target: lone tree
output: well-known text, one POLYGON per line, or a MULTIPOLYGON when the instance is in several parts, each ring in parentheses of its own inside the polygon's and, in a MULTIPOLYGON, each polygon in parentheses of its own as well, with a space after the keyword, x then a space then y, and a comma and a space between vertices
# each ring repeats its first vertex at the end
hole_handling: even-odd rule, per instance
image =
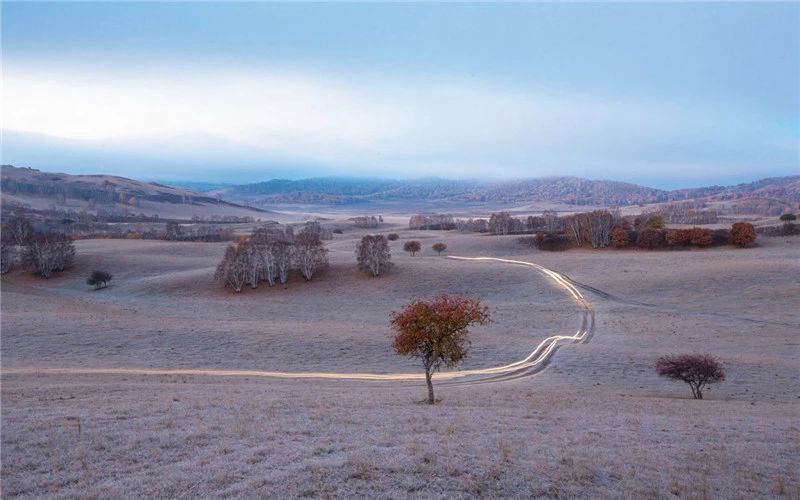
POLYGON ((108 283, 113 278, 111 274, 107 272, 98 270, 93 270, 85 282, 90 286, 94 286, 95 290, 106 287, 108 283))
POLYGON ((754 226, 752 224, 744 222, 737 222, 732 225, 730 233, 730 240, 731 244, 741 247, 744 247, 756 240, 756 234, 754 226))
POLYGON ((467 355, 471 343, 468 336, 468 327, 474 324, 484 325, 490 321, 489 309, 482 305, 478 299, 472 299, 458 295, 442 294, 428 302, 419 299, 411 302, 401 311, 392 313, 391 327, 397 332, 393 340, 393 348, 397 354, 421 359, 425 372, 429 404, 435 404, 432 376, 434 372, 440 370, 443 365, 449 368, 456 367, 467 355))
POLYGON ((703 399, 703 390, 706 385, 725 380, 725 373, 720 363, 714 358, 707 354, 685 354, 679 355, 664 356, 658 359, 656 365, 656 370, 659 375, 688 383, 695 399, 703 399))
POLYGON ((358 269, 363 272, 369 272, 375 277, 379 276, 383 270, 391 267, 391 255, 387 239, 382 235, 365 235, 357 245, 355 252, 358 264, 358 269))
POLYGON ((443 252, 447 249, 447 245, 446 244, 441 242, 437 242, 432 245, 432 249, 438 253, 436 254, 440 254, 443 252))
POLYGON ((410 241, 409 241, 404 244, 403 249, 407 252, 408 252, 413 256, 418 252, 421 250, 421 245, 419 241, 414 240, 410 241))

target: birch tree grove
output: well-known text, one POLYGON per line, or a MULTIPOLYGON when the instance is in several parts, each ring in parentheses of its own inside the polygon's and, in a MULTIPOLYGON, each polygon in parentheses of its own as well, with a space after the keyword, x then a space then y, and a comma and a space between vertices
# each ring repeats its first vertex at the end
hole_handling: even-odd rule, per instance
POLYGON ((370 273, 375 277, 379 276, 381 272, 387 269, 392 265, 390 261, 391 257, 388 241, 384 235, 365 235, 357 245, 355 252, 360 271, 370 273))

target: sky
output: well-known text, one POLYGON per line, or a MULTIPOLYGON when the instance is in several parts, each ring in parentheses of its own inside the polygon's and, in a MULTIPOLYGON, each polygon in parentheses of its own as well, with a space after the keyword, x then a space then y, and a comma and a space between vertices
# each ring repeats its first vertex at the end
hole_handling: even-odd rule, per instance
POLYGON ((141 179, 245 183, 270 179, 333 176, 412 178, 505 179, 566 175, 633 182, 666 188, 742 182, 765 177, 800 174, 800 3, 223 3, 2 3, 2 163, 70 173, 108 173, 141 179))

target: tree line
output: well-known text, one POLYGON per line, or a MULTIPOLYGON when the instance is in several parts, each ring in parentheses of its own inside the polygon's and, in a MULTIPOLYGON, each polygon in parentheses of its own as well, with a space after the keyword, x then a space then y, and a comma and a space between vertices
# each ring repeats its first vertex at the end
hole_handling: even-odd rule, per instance
POLYGON ((50 232, 37 232, 27 217, 13 216, 4 221, 0 237, 0 272, 4 274, 8 273, 19 263, 24 269, 47 279, 57 272, 62 272, 73 264, 75 256, 75 250, 73 242, 69 237, 62 233, 50 232))

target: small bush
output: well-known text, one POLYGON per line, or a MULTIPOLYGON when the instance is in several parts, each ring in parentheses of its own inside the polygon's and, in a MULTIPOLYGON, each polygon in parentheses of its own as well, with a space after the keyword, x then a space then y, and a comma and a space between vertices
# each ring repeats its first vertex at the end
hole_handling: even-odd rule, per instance
POLYGON ((710 247, 713 243, 712 232, 708 229, 694 227, 691 231, 691 243, 696 246, 701 247, 710 247))
POLYGON ((781 215, 779 218, 780 221, 787 222, 792 222, 796 220, 797 218, 795 214, 789 213, 788 213, 781 215))
POLYGON ((612 230, 611 235, 611 246, 618 249, 628 247, 629 245, 629 237, 628 232, 624 228, 619 226, 615 226, 612 230))
POLYGON ((433 244, 431 248, 439 254, 443 252, 447 249, 447 245, 446 244, 441 242, 436 242, 438 243, 433 244))
POLYGON ((692 231, 688 229, 671 229, 667 230, 665 240, 667 245, 671 247, 682 246, 687 246, 691 244, 692 235, 692 231))
POLYGON ((340 229, 334 229, 333 228, 332 233, 337 234, 343 234, 343 231, 340 229))
POLYGON ((664 240, 664 232, 657 229, 646 229, 639 232, 637 237, 636 246, 645 249, 656 249, 663 246, 664 240))
POLYGON ((111 274, 104 271, 96 270, 91 272, 90 276, 87 278, 86 283, 91 286, 94 286, 95 289, 105 288, 113 278, 111 274))
POLYGON ((387 239, 390 241, 395 241, 399 239, 399 235, 396 233, 390 233, 387 235, 387 239))

